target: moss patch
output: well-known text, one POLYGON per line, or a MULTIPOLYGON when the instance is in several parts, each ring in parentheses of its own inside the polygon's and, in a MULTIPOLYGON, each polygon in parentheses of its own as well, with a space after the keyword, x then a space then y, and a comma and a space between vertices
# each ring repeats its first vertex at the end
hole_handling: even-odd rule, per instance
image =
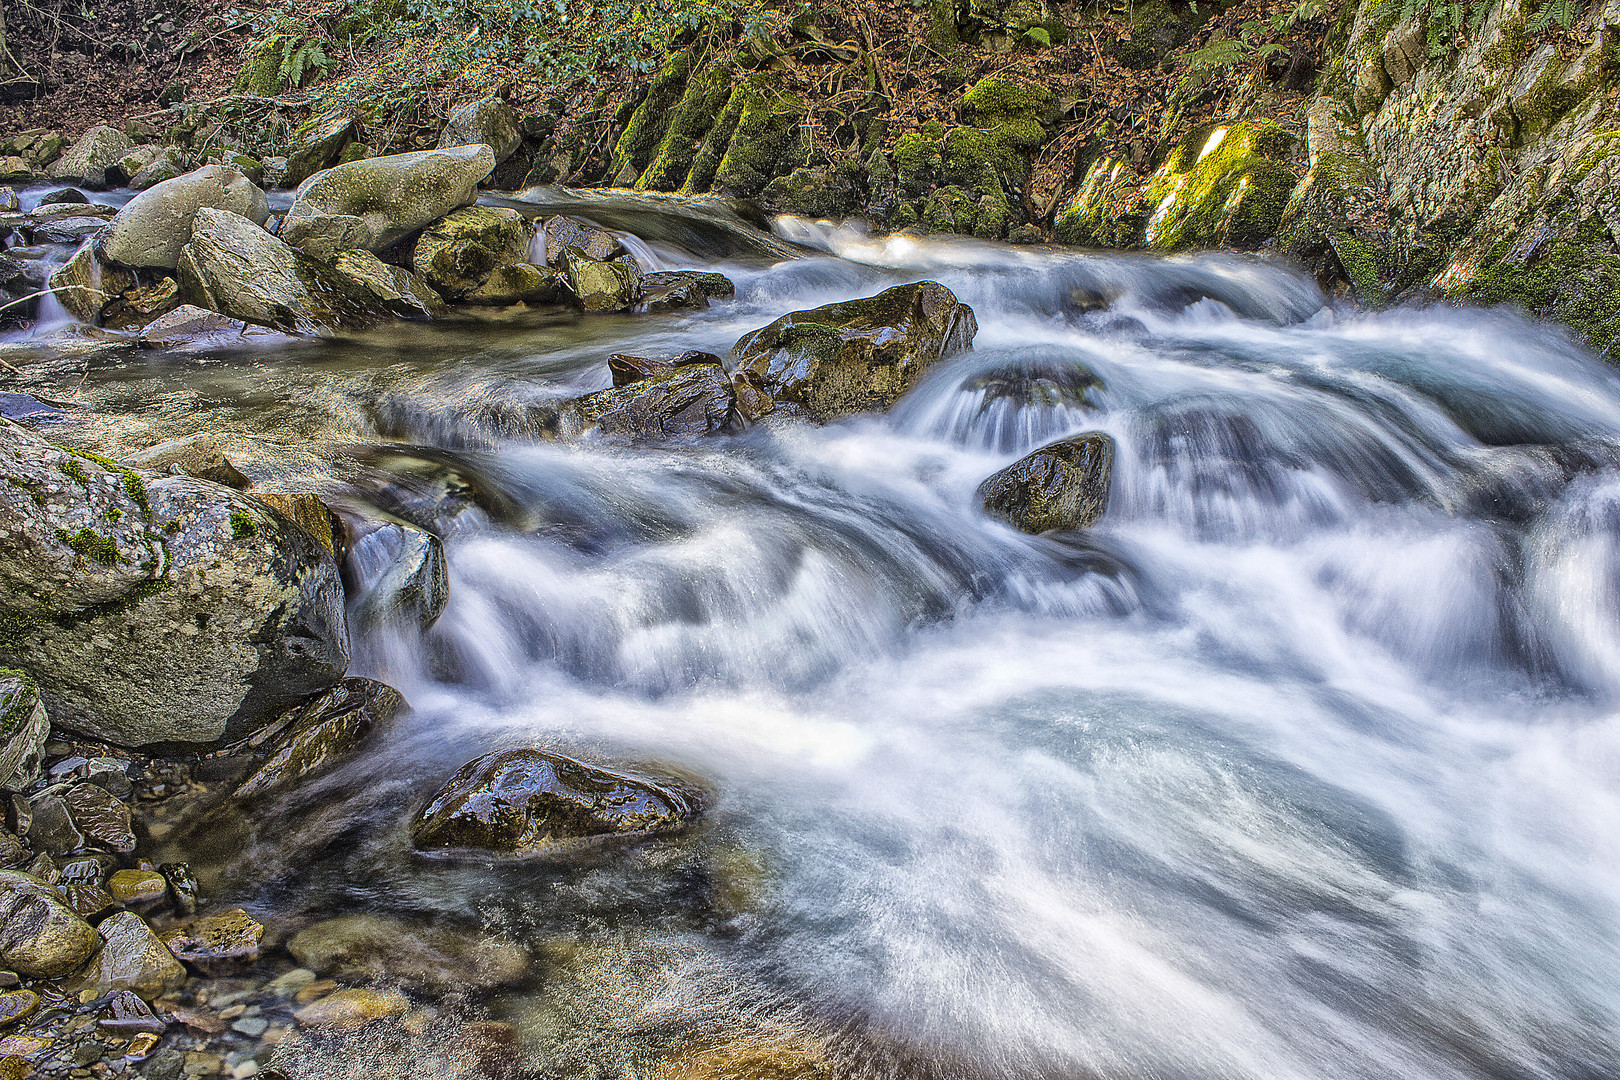
POLYGON ((1275 235, 1295 180, 1285 163, 1294 137, 1272 121, 1261 121, 1195 130, 1179 142, 1150 181, 1144 196, 1154 209, 1145 231, 1149 245, 1163 251, 1202 246, 1255 247, 1275 235))
POLYGON ((81 528, 72 534, 60 529, 56 534, 58 540, 81 556, 105 566, 115 565, 118 561, 118 552, 115 543, 109 538, 103 536, 88 528, 81 528))
POLYGON ((1539 315, 1555 317, 1566 323, 1599 352, 1611 356, 1620 337, 1620 256, 1615 253, 1600 222, 1593 220, 1546 241, 1545 252, 1528 264, 1513 255, 1522 242, 1518 237, 1501 240, 1481 262, 1467 293, 1482 303, 1516 303, 1539 315))
POLYGON ((240 540, 254 537, 258 531, 258 526, 254 519, 247 514, 238 511, 230 513, 229 522, 233 538, 240 540))

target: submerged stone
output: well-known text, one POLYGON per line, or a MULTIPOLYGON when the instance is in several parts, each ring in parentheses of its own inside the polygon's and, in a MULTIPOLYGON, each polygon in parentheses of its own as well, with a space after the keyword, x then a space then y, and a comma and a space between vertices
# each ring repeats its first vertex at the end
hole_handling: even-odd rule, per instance
POLYGON ((238 799, 256 798, 286 789, 324 772, 354 752, 377 725, 390 722, 408 707, 402 695, 382 683, 362 678, 350 678, 292 710, 290 726, 275 744, 267 759, 239 786, 235 794, 238 799))
POLYGON ((486 989, 514 983, 526 975, 530 956, 513 941, 497 935, 445 925, 429 925, 389 916, 364 914, 338 917, 314 924, 289 940, 286 946, 298 963, 322 976, 344 980, 400 983, 435 991, 486 989))
POLYGON ((618 837, 643 837, 679 831, 702 810, 697 795, 692 791, 592 766, 560 755, 531 748, 493 752, 464 765, 417 816, 413 829, 414 845, 421 850, 476 849, 514 855, 544 854, 568 848, 579 842, 618 837))
POLYGON ((218 914, 195 919, 185 925, 165 932, 160 939, 186 965, 203 977, 214 978, 250 971, 258 959, 265 927, 242 909, 236 908, 218 914))
POLYGON ((138 914, 126 911, 110 916, 99 925, 97 932, 102 940, 102 948, 81 977, 79 988, 100 996, 115 990, 128 990, 148 1000, 180 988, 187 978, 184 966, 138 914))
POLYGON ((1056 442, 1031 453, 984 481, 977 491, 987 512, 1026 532, 1036 534, 1052 530, 1085 528, 1095 523, 1107 509, 1115 445, 1109 435, 1093 432, 1056 442))
POLYGON ((803 405, 817 420, 826 421, 855 413, 885 409, 915 384, 925 370, 939 359, 970 348, 977 329, 973 312, 944 287, 930 281, 894 287, 872 298, 848 301, 787 315, 739 340, 731 352, 734 368, 756 371, 771 397, 803 405))
POLYGON ((299 1026, 315 1029, 341 1032, 356 1030, 376 1021, 403 1015, 410 1007, 409 999, 396 990, 374 990, 362 988, 352 988, 334 992, 307 1005, 294 1014, 299 1026))

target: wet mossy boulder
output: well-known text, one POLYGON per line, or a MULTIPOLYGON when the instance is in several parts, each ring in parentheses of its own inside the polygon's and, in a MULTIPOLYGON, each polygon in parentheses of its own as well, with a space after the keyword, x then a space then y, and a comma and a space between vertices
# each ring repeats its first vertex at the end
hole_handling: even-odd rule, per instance
POLYGON ((775 175, 801 163, 803 152, 798 139, 798 130, 804 115, 804 104, 796 94, 783 90, 759 76, 751 76, 734 85, 728 111, 735 107, 735 126, 714 174, 713 189, 721 193, 746 198, 757 196, 775 175))
POLYGON ((281 181, 285 187, 296 187, 315 174, 340 162, 345 149, 356 139, 357 125, 354 118, 346 115, 329 115, 312 118, 293 134, 292 145, 287 155, 287 165, 281 181))
POLYGON ((29 788, 39 773, 46 739, 49 732, 49 720, 33 679, 23 671, 0 667, 0 788, 21 791, 29 788))
POLYGON ((250 800, 289 790, 324 773, 354 754, 376 728, 391 722, 409 708, 401 693, 375 680, 352 677, 288 710, 275 726, 281 732, 275 736, 267 757, 234 792, 238 800, 250 800))
POLYGON ((486 145, 461 145, 453 147, 363 159, 333 166, 310 177, 300 185, 282 223, 281 238, 319 257, 343 247, 359 247, 376 253, 475 200, 477 187, 494 169, 497 160, 486 145), (326 251, 315 251, 309 246, 320 238, 330 238, 326 251))
POLYGON ((546 220, 541 228, 546 265, 559 270, 566 269, 566 256, 569 249, 576 249, 590 258, 599 261, 609 261, 626 253, 621 241, 608 231, 576 218, 558 214, 546 220))
POLYGON ((1151 208, 1143 198, 1143 183, 1126 161, 1103 155, 1088 167, 1080 187, 1058 214, 1053 222, 1053 237, 1060 242, 1093 247, 1128 248, 1140 246, 1151 208))
POLYGON ((299 334, 324 335, 343 329, 366 327, 388 317, 388 312, 372 293, 293 248, 240 215, 204 207, 195 213, 191 239, 181 250, 176 272, 183 301, 246 322, 299 334))
POLYGON ((641 174, 653 157, 669 129, 674 111, 684 92, 692 69, 695 50, 683 49, 672 56, 657 70, 648 85, 646 96, 632 114, 614 148, 608 174, 617 186, 628 187, 636 184, 641 174))
POLYGON ((1255 248, 1275 236, 1296 180, 1286 164, 1296 138, 1272 121, 1245 122, 1195 130, 1180 141, 1148 183, 1144 197, 1154 208, 1145 226, 1145 240, 1153 249, 1170 251, 1201 247, 1255 248))
POLYGON ((339 251, 330 261, 329 267, 333 277, 346 283, 349 290, 368 293, 378 307, 401 319, 429 319, 441 317, 448 311, 444 301, 429 284, 411 270, 384 262, 370 251, 361 249, 339 251))
POLYGON ((468 304, 488 306, 505 306, 520 303, 550 303, 558 301, 566 292, 564 277, 553 269, 528 263, 517 263, 494 270, 488 279, 465 298, 468 304))
POLYGON ((777 177, 769 182, 760 196, 761 205, 770 210, 814 218, 842 219, 855 214, 862 206, 864 194, 860 162, 849 160, 833 167, 798 167, 787 175, 777 177))
POLYGON ((733 369, 754 371, 771 397, 803 406, 816 419, 824 422, 855 413, 884 410, 915 384, 925 370, 939 359, 970 349, 977 327, 974 313, 943 286, 931 281, 893 287, 874 297, 843 302, 808 311, 791 313, 737 341, 731 353, 733 369))
POLYGON ((977 491, 987 513, 1004 520, 1018 530, 1034 534, 1050 531, 1087 528, 1101 518, 1108 505, 1115 446, 1110 436, 1093 431, 1042 447, 988 478, 977 491))
POLYGON ((501 98, 492 96, 468 103, 455 111, 441 134, 438 144, 440 150, 471 147, 481 144, 492 150, 495 165, 505 161, 523 144, 515 113, 501 98))
POLYGON ((1348 285, 1363 304, 1382 304, 1390 298, 1390 286, 1399 271, 1388 228, 1387 212, 1377 194, 1377 175, 1363 155, 1345 149, 1318 153, 1306 176, 1295 186, 1284 209, 1277 236, 1278 248, 1309 266, 1326 289, 1348 285))
POLYGON ((695 790, 604 769, 557 754, 531 748, 493 752, 464 765, 433 797, 415 819, 412 841, 420 851, 470 850, 511 855, 542 855, 608 839, 646 837, 677 832, 701 813, 701 802, 695 790))
POLYGON ((628 310, 641 297, 642 283, 639 267, 628 256, 610 261, 595 260, 576 249, 568 249, 564 255, 566 279, 569 292, 585 312, 612 312, 628 310))
POLYGON ((236 168, 210 165, 156 185, 136 196, 117 213, 101 237, 100 252, 109 261, 133 268, 176 269, 181 250, 190 239, 197 211, 206 207, 239 215, 260 227, 269 216, 267 195, 236 168))
POLYGON ((334 560, 313 537, 260 503, 229 489, 187 476, 150 477, 103 458, 61 449, 8 422, 0 430, 0 661, 30 673, 55 725, 122 745, 212 741, 247 733, 278 708, 332 685, 348 664, 348 636, 341 581, 334 560))
POLYGON ((733 73, 729 66, 717 65, 694 74, 688 80, 681 97, 669 114, 668 126, 651 159, 634 184, 638 190, 677 191, 686 184, 705 137, 715 126, 719 117, 723 114, 732 91, 733 73))
POLYGON ((441 294, 450 299, 460 299, 483 285, 497 269, 526 261, 531 239, 531 229, 523 217, 514 210, 481 206, 469 206, 454 211, 426 228, 416 242, 412 254, 412 264, 415 271, 441 294))

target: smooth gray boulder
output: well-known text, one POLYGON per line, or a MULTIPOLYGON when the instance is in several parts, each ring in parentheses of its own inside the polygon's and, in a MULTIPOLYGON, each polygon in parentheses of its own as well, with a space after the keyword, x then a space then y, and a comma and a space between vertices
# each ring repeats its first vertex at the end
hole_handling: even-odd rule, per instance
POLYGON ((338 165, 310 177, 298 189, 279 232, 283 240, 319 258, 349 247, 378 252, 474 200, 477 184, 491 173, 496 161, 487 145, 465 145, 447 149, 424 151, 361 160, 338 165))
POLYGON ((115 127, 100 125, 89 130, 50 166, 48 173, 53 178, 78 180, 93 188, 105 188, 108 184, 108 170, 116 167, 135 145, 128 135, 115 127))
POLYGON ((372 295, 346 278, 332 273, 325 265, 297 251, 240 215, 203 207, 196 212, 191 240, 182 250, 177 269, 182 298, 188 303, 237 319, 293 333, 323 335, 345 328, 370 325, 387 316, 372 295))
POLYGON ((470 103, 455 111, 441 135, 438 146, 442 149, 480 143, 491 147, 496 164, 505 161, 521 146, 522 141, 516 116, 511 108, 498 97, 488 97, 470 103))
POLYGON ((101 238, 101 254, 108 260, 128 267, 175 269, 183 246, 191 239, 193 223, 198 210, 206 207, 239 215, 261 227, 270 215, 266 194, 235 167, 209 165, 155 185, 135 197, 118 212, 101 238))
POLYGON ((129 186, 136 191, 145 191, 165 181, 176 178, 186 172, 179 151, 172 148, 166 148, 163 153, 144 166, 129 179, 129 186))
POLYGON ((146 476, 105 459, 62 449, 9 422, 0 422, 0 620, 0 663, 27 670, 36 682, 53 724, 125 746, 170 742, 210 742, 247 733, 272 712, 336 683, 348 666, 348 632, 341 579, 333 558, 314 537, 252 498, 192 476, 146 476))

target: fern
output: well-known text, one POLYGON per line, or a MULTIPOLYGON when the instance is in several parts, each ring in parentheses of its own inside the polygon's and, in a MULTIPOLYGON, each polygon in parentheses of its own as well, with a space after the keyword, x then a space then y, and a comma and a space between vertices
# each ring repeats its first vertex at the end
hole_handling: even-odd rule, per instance
POLYGON ((1219 40, 1186 55, 1184 59, 1190 71, 1196 72, 1209 71, 1228 66, 1244 59, 1248 53, 1244 43, 1237 39, 1228 38, 1219 40))
POLYGON ((1563 31, 1570 28, 1582 5, 1582 0, 1545 0, 1527 27, 1533 33, 1539 33, 1547 29, 1555 22, 1563 31))
POLYGON ((288 36, 285 41, 279 75, 280 81, 289 87, 295 89, 300 87, 311 72, 324 72, 332 63, 317 40, 307 37, 288 36))

